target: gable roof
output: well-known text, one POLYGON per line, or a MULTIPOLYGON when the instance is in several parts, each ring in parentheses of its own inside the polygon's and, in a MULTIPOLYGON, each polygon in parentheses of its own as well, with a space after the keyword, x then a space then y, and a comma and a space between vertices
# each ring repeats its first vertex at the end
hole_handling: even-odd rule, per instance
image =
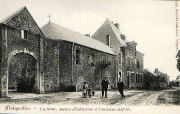
POLYGON ((120 31, 112 22, 107 19, 104 24, 109 24, 111 27, 117 38, 122 45, 122 46, 126 46, 127 39, 125 39, 125 41, 121 38, 121 34, 122 35, 120 31))
POLYGON ((112 22, 107 19, 106 20, 101 26, 92 36, 94 38, 99 36, 98 33, 99 35, 99 31, 101 31, 101 29, 105 31, 109 31, 108 32, 112 31, 114 33, 120 44, 119 45, 120 47, 124 47, 127 46, 126 43, 127 39, 125 42, 121 37, 121 35, 122 35, 120 31, 112 22))
POLYGON ((72 42, 94 49, 104 52, 115 55, 113 51, 106 45, 101 42, 94 39, 86 36, 74 31, 68 29, 58 25, 51 22, 48 23, 41 28, 42 32, 43 30, 44 35, 50 38, 62 40, 72 42))
POLYGON ((42 35, 43 33, 40 28, 37 24, 36 22, 26 7, 27 6, 25 6, 21 8, 16 11, 7 17, 5 18, 1 21, 0 22, 0 23, 7 24, 9 24, 7 23, 11 21, 11 20, 22 12, 25 11, 27 12, 28 16, 31 16, 29 17, 33 20, 32 21, 42 35))

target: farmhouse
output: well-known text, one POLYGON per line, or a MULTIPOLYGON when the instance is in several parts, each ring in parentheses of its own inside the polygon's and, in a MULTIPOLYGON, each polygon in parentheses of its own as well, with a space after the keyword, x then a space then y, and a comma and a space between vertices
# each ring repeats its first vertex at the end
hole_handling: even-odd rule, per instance
POLYGON ((101 89, 101 82, 103 77, 107 75, 110 82, 109 89, 113 89, 117 88, 117 83, 119 78, 122 78, 125 83, 126 88, 140 86, 143 79, 143 75, 140 70, 143 70, 143 54, 136 50, 136 43, 127 41, 125 35, 121 34, 119 28, 119 24, 114 24, 107 19, 103 25, 97 30, 91 38, 89 35, 84 35, 68 29, 49 21, 47 24, 40 28, 29 12, 27 8, 23 7, 5 19, 0 24, 0 69, 0 97, 8 96, 8 91, 28 92, 37 93, 43 93, 65 91, 74 91, 81 90, 82 85, 85 80, 95 89, 101 89))

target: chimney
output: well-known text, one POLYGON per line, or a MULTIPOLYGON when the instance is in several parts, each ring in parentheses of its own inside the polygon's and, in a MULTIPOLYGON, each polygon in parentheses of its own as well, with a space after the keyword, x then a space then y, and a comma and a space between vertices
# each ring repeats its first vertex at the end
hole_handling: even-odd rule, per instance
POLYGON ((117 27, 116 28, 120 30, 119 23, 118 23, 113 24, 117 27))
POLYGON ((125 41, 126 37, 124 34, 122 34, 120 35, 121 39, 125 41))
POLYGON ((157 72, 159 72, 157 67, 155 70, 155 74, 159 75, 158 74, 160 73, 157 72))
POLYGON ((90 34, 84 34, 85 36, 90 37, 90 34))

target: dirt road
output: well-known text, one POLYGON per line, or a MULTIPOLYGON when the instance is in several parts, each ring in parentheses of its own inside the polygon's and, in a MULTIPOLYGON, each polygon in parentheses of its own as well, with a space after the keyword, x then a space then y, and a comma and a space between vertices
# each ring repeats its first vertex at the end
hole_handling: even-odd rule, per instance
POLYGON ((162 94, 164 92, 162 91, 147 91, 149 92, 145 92, 134 95, 134 96, 123 99, 122 100, 122 101, 117 102, 116 105, 137 105, 135 106, 140 105, 157 105, 157 100, 158 96, 162 94))
POLYGON ((45 104, 63 104, 78 105, 76 104, 85 105, 116 105, 114 106, 121 105, 136 105, 134 106, 141 105, 141 106, 148 105, 180 105, 180 88, 172 88, 174 89, 170 89, 158 91, 154 91, 148 90, 150 91, 144 90, 125 90, 124 92, 126 96, 126 98, 124 99, 122 99, 118 91, 108 91, 108 98, 101 98, 101 91, 96 91, 95 96, 94 96, 91 98, 82 98, 82 92, 62 92, 54 93, 42 94, 22 93, 11 93, 9 94, 9 98, 0 98, 0 103, 15 103, 22 104, 26 103, 45 104))

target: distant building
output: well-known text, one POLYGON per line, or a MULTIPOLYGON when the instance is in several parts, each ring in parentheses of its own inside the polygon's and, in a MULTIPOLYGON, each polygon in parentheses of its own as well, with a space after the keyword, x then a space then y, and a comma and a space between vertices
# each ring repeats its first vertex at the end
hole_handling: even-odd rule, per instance
POLYGON ((166 88, 169 84, 169 76, 167 74, 160 71, 159 70, 157 67, 154 72, 156 75, 160 77, 161 87, 162 88, 166 88))
POLYGON ((144 74, 143 83, 143 88, 146 89, 164 89, 168 87, 169 85, 169 75, 168 77, 166 73, 163 73, 161 72, 157 69, 156 68, 154 72, 152 72, 146 69, 144 69, 144 73, 142 74, 144 74))

